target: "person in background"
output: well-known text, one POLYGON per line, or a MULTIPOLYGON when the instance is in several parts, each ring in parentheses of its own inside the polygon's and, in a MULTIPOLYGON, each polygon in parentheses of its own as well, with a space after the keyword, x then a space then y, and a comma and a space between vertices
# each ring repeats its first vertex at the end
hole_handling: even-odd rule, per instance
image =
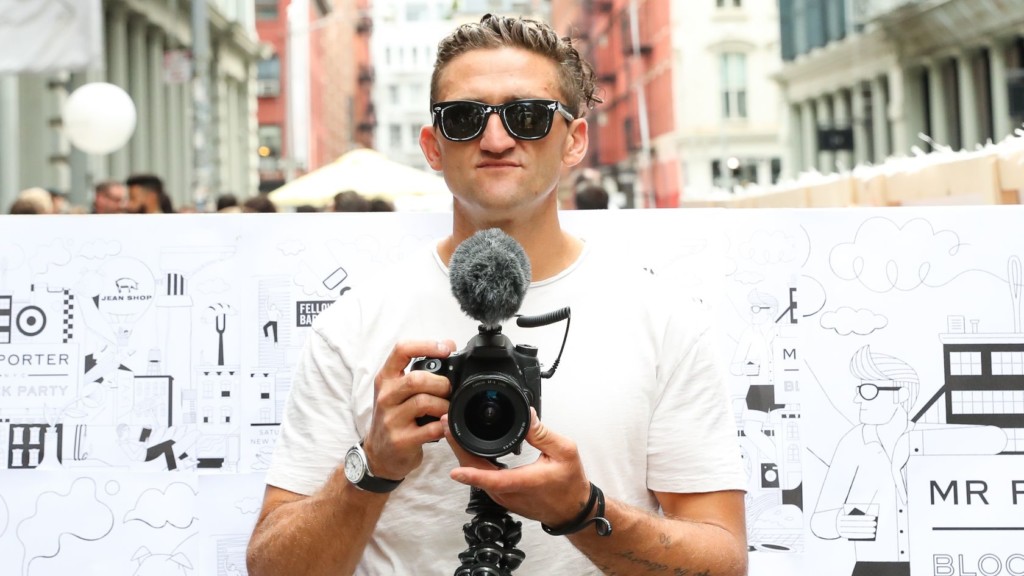
POLYGON ((231 193, 223 193, 218 196, 216 200, 216 211, 220 212, 229 207, 239 205, 239 201, 235 195, 231 193))
MULTIPOLYGON (((431 169, 442 171, 453 198, 451 232, 346 293, 315 319, 291 383, 260 514, 247 550, 248 575, 451 574, 466 546, 463 529, 470 486, 483 490, 498 504, 522 520, 523 575, 670 574, 740 576, 747 572, 743 468, 726 384, 718 367, 709 315, 692 298, 679 297, 676 287, 600 240, 585 241, 560 227, 557 188, 561 173, 583 161, 589 142, 586 114, 598 101, 593 70, 571 42, 540 21, 487 14, 477 23, 465 23, 439 43, 430 90, 432 124, 421 129, 420 146, 431 169), (458 246, 479 231, 499 228, 521 245, 529 262, 529 288, 518 311, 532 317, 572 305, 573 328, 556 378, 543 384, 543 421, 533 412, 527 419, 522 453, 497 462, 471 455, 453 438, 448 419, 451 384, 445 375, 407 368, 416 357, 446 358, 457 349, 454 339, 476 335, 478 322, 464 316, 451 288, 449 264, 458 246), (419 425, 420 415, 439 419, 419 425)), ((557 326, 525 330, 510 321, 506 332, 514 342, 538 343, 544 361, 554 359, 563 334, 557 326)))
POLYGON ((55 188, 45 188, 50 195, 53 206, 53 214, 61 214, 70 213, 71 207, 67 200, 67 195, 66 193, 55 188))
POLYGON ((250 197, 242 204, 243 212, 256 213, 275 213, 278 211, 276 206, 269 198, 267 194, 260 193, 256 196, 250 197))
POLYGON ((54 210, 52 198, 48 190, 40 187, 33 187, 21 191, 16 198, 10 209, 12 214, 53 214, 54 210))
POLYGON ((606 190, 602 186, 590 184, 575 193, 575 199, 576 209, 584 210, 591 209, 607 209, 609 205, 609 196, 606 190))
POLYGON ((311 205, 305 204, 296 207, 294 212, 301 213, 306 213, 321 212, 318 208, 311 205))
POLYGON ((340 192, 335 195, 333 205, 333 212, 364 212, 369 211, 370 207, 369 201, 364 197, 355 191, 350 190, 340 192))
POLYGON ((96 214, 114 214, 121 213, 125 210, 127 195, 127 188, 120 182, 112 180, 106 180, 95 185, 92 212, 96 214))
POLYGON ((136 174, 129 177, 125 182, 128 189, 128 200, 124 212, 143 214, 173 213, 173 206, 170 199, 165 193, 163 182, 159 177, 151 174, 136 174))
POLYGON ((369 201, 368 211, 373 212, 392 212, 396 210, 393 203, 383 198, 374 198, 369 201))

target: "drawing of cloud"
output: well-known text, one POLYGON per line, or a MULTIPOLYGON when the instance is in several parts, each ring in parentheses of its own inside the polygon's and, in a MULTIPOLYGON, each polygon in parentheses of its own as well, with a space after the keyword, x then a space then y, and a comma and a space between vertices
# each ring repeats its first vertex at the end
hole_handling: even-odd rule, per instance
POLYGON ((40 274, 46 273, 51 265, 58 266, 62 266, 68 264, 71 259, 71 254, 66 248, 63 241, 56 240, 48 245, 39 247, 32 260, 32 268, 35 273, 40 274))
POLYGON ((762 274, 750 271, 741 271, 732 276, 733 280, 744 285, 756 285, 764 280, 764 275, 762 274))
POLYGON ((866 335, 870 334, 876 330, 883 328, 887 325, 887 318, 876 314, 866 309, 855 309, 848 307, 841 307, 836 310, 824 313, 821 317, 820 324, 823 328, 835 330, 839 334, 844 336, 849 334, 866 335))
POLYGON ((36 558, 52 558, 60 552, 62 539, 69 537, 90 541, 101 539, 110 533, 113 527, 114 519, 112 511, 96 498, 96 485, 94 479, 82 477, 75 480, 67 494, 62 494, 55 492, 45 492, 39 495, 36 501, 35 513, 19 523, 16 532, 25 549, 24 561, 25 573, 28 573, 29 564, 36 558))
POLYGON ((228 292, 230 287, 225 281, 219 278, 215 278, 202 282, 197 289, 200 294, 218 294, 228 292))
POLYGON ((748 241, 739 246, 739 257, 753 262, 759 265, 766 265, 792 261, 796 258, 799 252, 796 239, 780 231, 766 231, 760 230, 754 232, 748 241))
POLYGON ((954 232, 947 230, 936 232, 929 221, 921 219, 913 219, 900 226, 887 218, 877 217, 865 221, 858 230, 852 242, 838 245, 830 252, 830 264, 837 277, 848 280, 856 280, 870 290, 881 293, 895 290, 908 291, 927 283, 929 275, 935 270, 948 266, 958 254, 960 245, 959 237, 954 232))
POLYGON ((243 514, 256 514, 260 511, 262 504, 262 499, 255 497, 246 497, 236 502, 234 506, 243 514))
POLYGON ((100 259, 119 254, 121 250, 121 246, 120 242, 114 241, 97 240, 84 243, 80 250, 80 255, 87 259, 100 259))
POLYGON ((161 528, 168 525, 178 528, 188 528, 196 518, 193 513, 196 493, 189 485, 179 482, 169 485, 166 490, 154 489, 146 490, 140 497, 135 507, 126 514, 125 522, 137 520, 155 528, 161 528))
POLYGON ((294 240, 283 242, 278 244, 278 249, 286 256, 294 256, 299 254, 305 250, 305 245, 300 241, 294 240))

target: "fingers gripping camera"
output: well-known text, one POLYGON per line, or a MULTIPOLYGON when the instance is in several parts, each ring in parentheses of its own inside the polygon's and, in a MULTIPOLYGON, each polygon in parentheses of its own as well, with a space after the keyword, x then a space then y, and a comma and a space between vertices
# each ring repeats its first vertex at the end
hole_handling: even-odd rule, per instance
MULTIPOLYGON (((452 434, 461 447, 473 454, 487 458, 496 458, 512 453, 519 454, 530 425, 530 407, 541 413, 541 370, 535 346, 515 345, 498 328, 486 328, 481 325, 480 333, 469 341, 464 349, 446 358, 425 358, 417 360, 411 365, 411 370, 423 370, 447 377, 451 384, 451 390, 448 420, 452 434)), ((428 416, 416 419, 420 426, 438 419, 428 416)))

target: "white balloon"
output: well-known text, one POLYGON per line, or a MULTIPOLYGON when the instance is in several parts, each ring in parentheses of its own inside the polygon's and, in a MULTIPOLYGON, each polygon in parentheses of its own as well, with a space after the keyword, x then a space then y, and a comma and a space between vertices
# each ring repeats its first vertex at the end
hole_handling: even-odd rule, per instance
POLYGON ((96 82, 83 85, 71 93, 65 103, 62 113, 63 126, 66 135, 73 145, 82 151, 93 154, 105 154, 118 150, 126 144, 135 130, 137 118, 136 108, 130 96, 118 86, 103 82, 96 82))

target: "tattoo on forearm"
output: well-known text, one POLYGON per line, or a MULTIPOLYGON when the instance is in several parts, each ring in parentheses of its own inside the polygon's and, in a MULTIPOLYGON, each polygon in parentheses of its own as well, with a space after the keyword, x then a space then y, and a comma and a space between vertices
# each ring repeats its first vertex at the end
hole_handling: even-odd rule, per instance
MULTIPOLYGON (((639 558, 631 551, 627 551, 617 554, 621 557, 628 560, 633 563, 643 567, 649 572, 653 572, 666 573, 670 571, 673 576, 711 576, 711 572, 707 570, 692 572, 688 569, 678 567, 674 568, 670 568, 666 565, 643 558, 639 558)), ((602 570, 605 574, 612 575, 620 574, 618 572, 614 572, 610 566, 597 564, 598 568, 602 570)))
POLYGON ((667 549, 671 547, 672 541, 669 535, 664 533, 660 533, 658 537, 659 544, 663 547, 667 549))
POLYGON ((649 572, 663 572, 668 570, 668 566, 645 558, 638 557, 631 551, 624 551, 618 555, 637 565, 644 567, 649 572))

